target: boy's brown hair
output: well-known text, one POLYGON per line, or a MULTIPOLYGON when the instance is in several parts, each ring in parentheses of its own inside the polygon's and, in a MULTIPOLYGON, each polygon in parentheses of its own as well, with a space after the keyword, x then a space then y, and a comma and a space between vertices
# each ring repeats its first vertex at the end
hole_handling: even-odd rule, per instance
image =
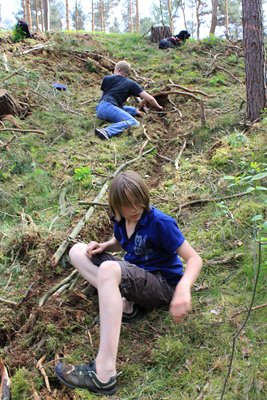
POLYGON ((129 63, 124 60, 121 60, 123 61, 119 61, 115 66, 116 71, 117 70, 120 69, 120 73, 125 76, 127 77, 129 74, 131 70, 131 66, 130 63, 129 63))
POLYGON ((143 206, 145 212, 150 212, 150 195, 149 190, 145 182, 141 176, 137 173, 133 171, 129 170, 124 172, 119 173, 111 182, 109 190, 109 198, 108 200, 110 209, 114 215, 117 222, 119 222, 123 216, 121 206, 130 206, 132 203, 132 199, 136 203, 143 206))

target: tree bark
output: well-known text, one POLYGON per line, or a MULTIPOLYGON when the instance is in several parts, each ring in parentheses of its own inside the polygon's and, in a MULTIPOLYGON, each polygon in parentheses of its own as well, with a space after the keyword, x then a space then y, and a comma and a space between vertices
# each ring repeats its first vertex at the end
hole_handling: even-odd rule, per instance
POLYGON ((230 34, 229 33, 228 22, 228 0, 225 0, 225 21, 226 35, 230 34))
POLYGON ((256 120, 260 117, 260 112, 266 108, 266 78, 265 55, 265 50, 263 36, 263 19, 262 4, 261 0, 242 0, 242 14, 243 32, 244 54, 246 81, 246 95, 247 99, 246 106, 246 119, 252 122, 256 120))
POLYGON ((173 24, 172 9, 171 4, 171 0, 167 0, 167 4, 169 16, 170 26, 171 32, 173 32, 174 31, 173 24))
POLYGON ((49 4, 49 0, 43 0, 43 4, 44 18, 44 23, 45 31, 49 31, 50 29, 50 13, 49 4))
POLYGON ((29 27, 30 33, 32 30, 32 26, 31 11, 31 4, 30 0, 26 0, 27 14, 27 22, 29 27))
POLYGON ((91 1, 91 5, 92 19, 92 31, 94 31, 94 0, 91 1))
POLYGON ((214 34, 215 32, 216 27, 217 23, 218 4, 218 0, 212 0, 212 16, 211 23, 210 34, 214 34))
POLYGON ((104 31, 104 24, 103 9, 103 4, 102 0, 99 1, 100 7, 100 11, 101 27, 101 31, 104 31))
POLYGON ((77 0, 76 0, 75 7, 75 22, 76 28, 75 26, 77 32, 78 28, 78 9, 77 0))
POLYGON ((35 4, 36 16, 36 29, 37 33, 39 29, 39 25, 38 10, 38 2, 39 1, 35 0, 35 4))
POLYGON ((39 6, 40 8, 41 16, 41 20, 42 32, 44 32, 44 20, 43 9, 43 5, 42 0, 40 0, 39 6))
POLYGON ((185 12, 185 1, 183 1, 182 5, 181 3, 181 8, 183 16, 184 23, 185 29, 186 30, 188 30, 187 27, 185 12))
POLYGON ((25 0, 22 0, 23 14, 23 18, 26 22, 27 20, 27 16, 26 5, 25 0))
POLYGON ((199 40, 200 28, 200 18, 199 13, 201 4, 201 0, 196 0, 196 12, 197 28, 197 40, 199 40))
POLYGON ((136 0, 136 32, 139 33, 140 33, 140 28, 139 13, 139 0, 136 0))
POLYGON ((69 32, 70 28, 69 13, 69 5, 68 0, 66 0, 66 23, 67 29, 69 32))
POLYGON ((0 92, 0 116, 4 116, 9 114, 14 115, 16 115, 23 111, 22 110, 22 109, 16 101, 7 90, 3 89, 1 89, 0 92))
POLYGON ((158 26, 156 27, 152 27, 151 30, 151 41, 155 43, 157 43, 161 40, 172 36, 172 34, 171 30, 169 26, 158 26))

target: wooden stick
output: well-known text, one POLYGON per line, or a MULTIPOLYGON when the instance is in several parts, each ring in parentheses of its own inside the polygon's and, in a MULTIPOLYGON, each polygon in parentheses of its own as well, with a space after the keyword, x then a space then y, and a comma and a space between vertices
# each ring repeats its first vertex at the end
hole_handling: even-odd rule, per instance
POLYGON ((10 304, 17 305, 19 304, 13 301, 7 300, 0 297, 0 301, 10 304))
POLYGON ((9 131, 25 132, 40 133, 43 135, 47 135, 46 133, 40 130, 25 129, 9 128, 3 128, 5 129, 0 129, 0 132, 9 131))
POLYGON ((108 206, 108 203, 101 202, 89 201, 78 201, 78 204, 89 205, 104 206, 106 206, 104 207, 108 206))
POLYGON ((42 365, 42 362, 45 360, 46 356, 45 354, 37 363, 36 368, 39 369, 45 380, 46 387, 49 392, 51 393, 51 391, 49 381, 46 373, 42 365))
POLYGON ((170 211, 170 212, 174 212, 181 208, 197 204, 201 203, 216 202, 236 197, 241 197, 241 196, 249 194, 250 193, 244 192, 236 194, 235 194, 228 196, 219 198, 211 199, 201 199, 195 200, 191 202, 185 203, 178 206, 175 209, 171 210, 170 211))
MULTIPOLYGON (((155 146, 141 154, 137 157, 124 163, 114 172, 106 183, 105 183, 97 197, 94 200, 94 202, 98 202, 102 198, 106 192, 108 188, 108 182, 112 179, 123 169, 128 165, 138 160, 143 156, 153 151, 156 147, 155 146)), ((94 213, 95 207, 91 206, 88 210, 83 218, 79 222, 73 230, 69 236, 74 239, 78 235, 89 220, 93 213, 94 213)), ((51 259, 51 266, 53 267, 57 264, 68 247, 69 241, 68 239, 65 239, 51 259)))
POLYGON ((0 373, 1 377, 0 392, 0 399, 3 400, 9 400, 10 398, 10 393, 11 381, 8 375, 8 373, 6 368, 3 362, 1 356, 0 359, 0 373))
MULTIPOLYGON (((252 310, 256 310, 267 306, 267 303, 264 303, 264 304, 257 306, 256 306, 250 309, 252 310)), ((248 309, 243 309, 245 310, 242 310, 238 312, 229 318, 231 318, 231 319, 235 317, 236 317, 236 316, 248 311, 248 309)))
POLYGON ((54 293, 62 286, 70 281, 71 279, 79 272, 75 269, 69 276, 56 285, 48 291, 46 293, 43 297, 39 302, 39 307, 42 307, 48 298, 48 297, 54 293))
POLYGON ((175 160, 175 164, 174 162, 175 166, 175 167, 178 171, 178 166, 179 160, 186 146, 186 139, 185 139, 182 147, 179 153, 177 158, 175 160))
POLYGON ((169 81, 173 87, 177 87, 187 92, 200 94, 204 96, 210 97, 214 97, 214 95, 210 95, 205 93, 205 92, 199 90, 193 89, 194 90, 189 89, 177 84, 174 84, 170 78, 169 81))

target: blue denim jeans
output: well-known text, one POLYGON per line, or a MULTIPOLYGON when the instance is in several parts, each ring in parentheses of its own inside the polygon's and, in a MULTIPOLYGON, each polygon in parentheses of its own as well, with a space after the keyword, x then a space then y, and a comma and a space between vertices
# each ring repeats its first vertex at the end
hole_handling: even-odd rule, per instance
POLYGON ((108 102, 104 101, 98 104, 96 108, 98 118, 104 120, 109 121, 115 123, 104 129, 108 132, 110 138, 120 133, 124 130, 129 128, 129 126, 139 126, 139 122, 133 117, 137 115, 137 108, 133 107, 126 106, 122 109, 108 102))

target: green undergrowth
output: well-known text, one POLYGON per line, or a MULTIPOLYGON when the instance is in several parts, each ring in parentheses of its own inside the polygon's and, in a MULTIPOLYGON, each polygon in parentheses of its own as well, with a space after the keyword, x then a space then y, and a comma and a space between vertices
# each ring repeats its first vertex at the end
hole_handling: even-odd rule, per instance
MULTIPOLYGON (((107 34, 96 32, 51 32, 47 34, 51 46, 23 55, 19 54, 28 48, 28 42, 18 43, 12 51, 1 42, 2 51, 6 51, 11 74, 24 65, 23 69, 6 80, 6 71, 0 70, 2 89, 8 90, 15 99, 28 107, 23 116, 3 117, 0 133, 1 168, 0 173, 0 298, 19 302, 33 281, 29 299, 17 306, 2 302, 0 324, 1 357, 8 367, 11 378, 12 399, 31 399, 35 389, 44 399, 47 394, 42 376, 34 365, 46 353, 45 368, 55 398, 64 398, 62 386, 55 377, 53 361, 57 355, 71 362, 83 363, 95 358, 99 342, 99 327, 92 324, 98 313, 97 297, 90 294, 87 299, 78 295, 84 288, 83 280, 79 279, 75 290, 50 298, 45 306, 37 310, 36 306, 44 293, 71 273, 72 269, 67 252, 55 268, 50 265, 52 256, 82 218, 90 206, 84 203, 95 199, 103 186, 121 165, 139 156, 141 151, 155 149, 124 168, 133 169, 141 174, 149 186, 152 204, 176 219, 183 234, 203 258, 204 264, 201 274, 192 290, 192 310, 181 325, 174 324, 167 308, 155 310, 134 325, 122 327, 117 367, 121 372, 117 393, 110 398, 130 400, 167 399, 178 400, 203 398, 209 400, 220 399, 231 356, 233 337, 242 325, 252 298, 259 264, 260 268, 253 307, 266 304, 267 270, 266 236, 266 117, 254 124, 245 123, 244 61, 242 48, 233 52, 220 38, 210 37, 200 42, 189 40, 179 48, 164 52, 146 36, 131 34, 107 34), (184 92, 184 87, 204 102, 206 124, 202 126, 198 100, 181 94, 171 94, 162 114, 152 109, 139 121, 140 125, 107 142, 100 141, 94 134, 95 127, 105 127, 108 122, 97 120, 95 107, 99 100, 101 80, 115 67, 110 61, 117 62, 122 59, 129 61, 137 76, 136 81, 151 94, 172 90, 184 92), (53 83, 67 84, 67 91, 58 91, 52 87, 53 83), (104 71, 87 59, 89 52, 92 59, 103 63, 104 71), (25 327, 32 313, 36 313, 34 323, 25 327), (218 65, 231 73, 213 67, 214 56, 218 65), (259 241, 263 244, 259 254, 259 241)), ((224 397, 228 400, 263 399, 267 398, 266 306, 251 311, 249 319, 237 337, 231 370, 224 397)), ((102 206, 97 208, 78 236, 78 241, 107 240, 113 235, 108 207, 102 206)), ((65 393, 72 399, 87 400, 101 397, 85 391, 68 389, 65 393)), ((136 100, 132 97, 127 104, 137 106, 136 100)), ((100 202, 108 202, 106 192, 100 202)))

